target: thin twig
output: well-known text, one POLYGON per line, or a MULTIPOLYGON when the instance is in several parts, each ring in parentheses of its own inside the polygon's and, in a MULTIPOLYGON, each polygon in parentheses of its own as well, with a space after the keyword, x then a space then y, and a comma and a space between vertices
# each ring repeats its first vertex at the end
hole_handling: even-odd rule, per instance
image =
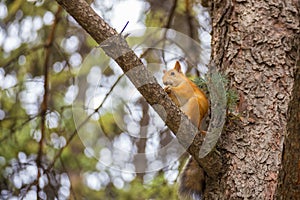
MULTIPOLYGON (((42 159, 44 144, 44 140, 46 133, 45 134, 46 124, 46 116, 48 105, 49 85, 49 71, 51 51, 51 47, 53 42, 55 38, 55 33, 60 16, 59 18, 59 16, 63 8, 59 7, 55 15, 55 19, 53 24, 52 27, 51 32, 48 37, 46 44, 45 51, 44 72, 44 91, 43 100, 41 106, 41 138, 39 142, 39 147, 37 157, 37 165, 38 169, 42 167, 42 159)), ((38 193, 42 190, 39 186, 39 184, 37 184, 37 199, 38 197, 38 193)), ((38 174, 37 179, 38 181, 41 176, 40 170, 38 170, 38 174)))
POLYGON ((123 33, 129 23, 129 21, 127 21, 127 22, 120 33, 121 35, 123 33))
POLYGON ((74 200, 76 200, 76 195, 73 187, 72 186, 72 182, 69 174, 64 163, 62 158, 60 156, 60 161, 63 169, 66 173, 70 181, 70 190, 74 200))
POLYGON ((110 89, 110 90, 106 95, 101 104, 88 116, 87 117, 73 132, 66 142, 66 145, 64 147, 60 148, 58 152, 55 155, 52 161, 46 170, 50 170, 53 167, 57 160, 59 158, 63 151, 70 143, 76 135, 81 128, 86 124, 93 115, 99 111, 102 107, 104 103, 107 99, 109 95, 110 95, 114 88, 120 80, 124 75, 123 73, 116 81, 112 86, 110 89))
POLYGON ((30 54, 43 48, 46 47, 46 44, 41 44, 39 45, 38 45, 34 47, 29 49, 25 49, 21 50, 18 54, 14 56, 4 63, 1 67, 5 69, 8 69, 8 66, 13 63, 17 61, 21 55, 30 55, 30 54))
MULTIPOLYGON (((96 110, 97 113, 101 107, 102 107, 104 103, 107 99, 108 97, 111 93, 117 84, 124 75, 123 73, 122 75, 118 77, 118 78, 112 86, 109 91, 104 98, 102 102, 98 107, 97 109, 96 107, 97 112, 96 110)), ((103 124, 101 118, 102 120, 101 116, 99 120, 100 122, 100 126, 102 130, 104 133, 105 134, 106 134, 105 131, 103 124)))
MULTIPOLYGON (((10 128, 10 134, 8 134, 2 138, 1 137, 0 143, 4 142, 6 140, 10 137, 20 129, 24 127, 23 126, 30 122, 31 120, 35 119, 38 115, 31 117, 26 120, 20 125, 16 127, 15 125, 11 130, 10 128)), ((16 117, 16 118, 20 119, 17 117, 16 117)), ((18 120, 13 120, 16 121, 18 120)))
POLYGON ((67 139, 66 144, 64 147, 60 148, 58 152, 55 155, 52 161, 48 166, 46 170, 47 171, 48 171, 53 168, 54 165, 62 153, 63 151, 70 143, 77 134, 78 132, 89 120, 96 112, 95 111, 89 115, 80 125, 76 128, 75 129, 69 138, 67 139))

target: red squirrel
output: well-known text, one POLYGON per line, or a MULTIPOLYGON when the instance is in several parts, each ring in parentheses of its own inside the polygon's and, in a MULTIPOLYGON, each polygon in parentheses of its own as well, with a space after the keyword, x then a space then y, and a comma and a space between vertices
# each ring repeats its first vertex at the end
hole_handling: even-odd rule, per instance
MULTIPOLYGON (((207 113, 209 105, 208 101, 204 93, 190 80, 182 73, 180 63, 177 61, 174 68, 168 71, 164 71, 163 82, 166 86, 164 89, 169 96, 176 105, 184 112, 194 125, 200 129, 201 121, 207 113)), ((192 198, 200 199, 203 193, 205 185, 205 175, 203 170, 195 160, 191 157, 190 157, 180 175, 179 180, 179 190, 178 192, 181 199, 194 199, 192 198)))

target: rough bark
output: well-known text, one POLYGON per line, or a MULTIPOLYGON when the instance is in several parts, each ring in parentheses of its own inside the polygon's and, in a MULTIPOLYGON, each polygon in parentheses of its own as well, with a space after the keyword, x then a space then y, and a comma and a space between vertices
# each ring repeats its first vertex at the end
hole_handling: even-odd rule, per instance
POLYGON ((287 135, 285 137, 283 152, 282 161, 283 166, 281 170, 278 189, 277 194, 277 199, 283 200, 292 199, 300 199, 300 138, 300 79, 300 54, 298 54, 298 60, 297 69, 295 75, 295 81, 294 88, 292 94, 292 99, 289 106, 288 113, 287 135))
POLYGON ((219 146, 224 163, 223 167, 224 171, 220 180, 211 182, 211 187, 207 188, 205 196, 209 199, 274 199, 278 180, 278 174, 280 169, 284 137, 287 133, 287 112, 294 83, 294 70, 297 54, 296 49, 299 45, 299 21, 296 1, 289 0, 283 1, 269 1, 247 0, 232 1, 226 0, 224 1, 213 1, 211 13, 213 26, 212 43, 212 61, 221 71, 225 72, 230 80, 231 87, 235 88, 239 95, 238 115, 235 120, 230 120, 227 124, 219 146))
POLYGON ((105 52, 109 56, 115 60, 127 76, 146 100, 165 121, 167 125, 173 132, 176 136, 178 140, 184 147, 188 148, 188 152, 195 158, 207 173, 210 177, 216 177, 221 167, 221 163, 219 155, 213 152, 208 155, 203 159, 199 159, 199 149, 203 141, 201 134, 199 134, 197 129, 175 105, 164 91, 150 72, 146 68, 141 61, 129 47, 124 38, 120 35, 95 13, 93 9, 83 0, 58 0, 56 1, 82 26, 100 46, 105 52))

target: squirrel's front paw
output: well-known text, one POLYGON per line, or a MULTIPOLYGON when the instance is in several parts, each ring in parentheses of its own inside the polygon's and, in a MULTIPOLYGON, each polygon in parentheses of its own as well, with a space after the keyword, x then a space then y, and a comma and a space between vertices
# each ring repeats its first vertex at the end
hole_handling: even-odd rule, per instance
POLYGON ((164 89, 165 92, 167 93, 171 93, 171 86, 169 85, 167 85, 164 89))

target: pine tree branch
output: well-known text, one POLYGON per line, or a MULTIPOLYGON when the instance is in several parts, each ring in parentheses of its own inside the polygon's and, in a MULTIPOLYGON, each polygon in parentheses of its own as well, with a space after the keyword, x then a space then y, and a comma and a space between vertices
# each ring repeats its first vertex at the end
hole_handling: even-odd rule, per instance
POLYGON ((216 177, 221 168, 221 158, 217 153, 212 152, 202 159, 199 159, 199 150, 204 138, 202 136, 197 129, 171 100, 153 76, 147 69, 138 57, 128 45, 124 38, 118 34, 116 30, 112 28, 101 18, 94 11, 84 0, 56 0, 91 36, 100 46, 109 57, 113 58, 134 85, 146 100, 154 109, 166 123, 176 136, 179 142, 199 163, 210 177, 216 177))

